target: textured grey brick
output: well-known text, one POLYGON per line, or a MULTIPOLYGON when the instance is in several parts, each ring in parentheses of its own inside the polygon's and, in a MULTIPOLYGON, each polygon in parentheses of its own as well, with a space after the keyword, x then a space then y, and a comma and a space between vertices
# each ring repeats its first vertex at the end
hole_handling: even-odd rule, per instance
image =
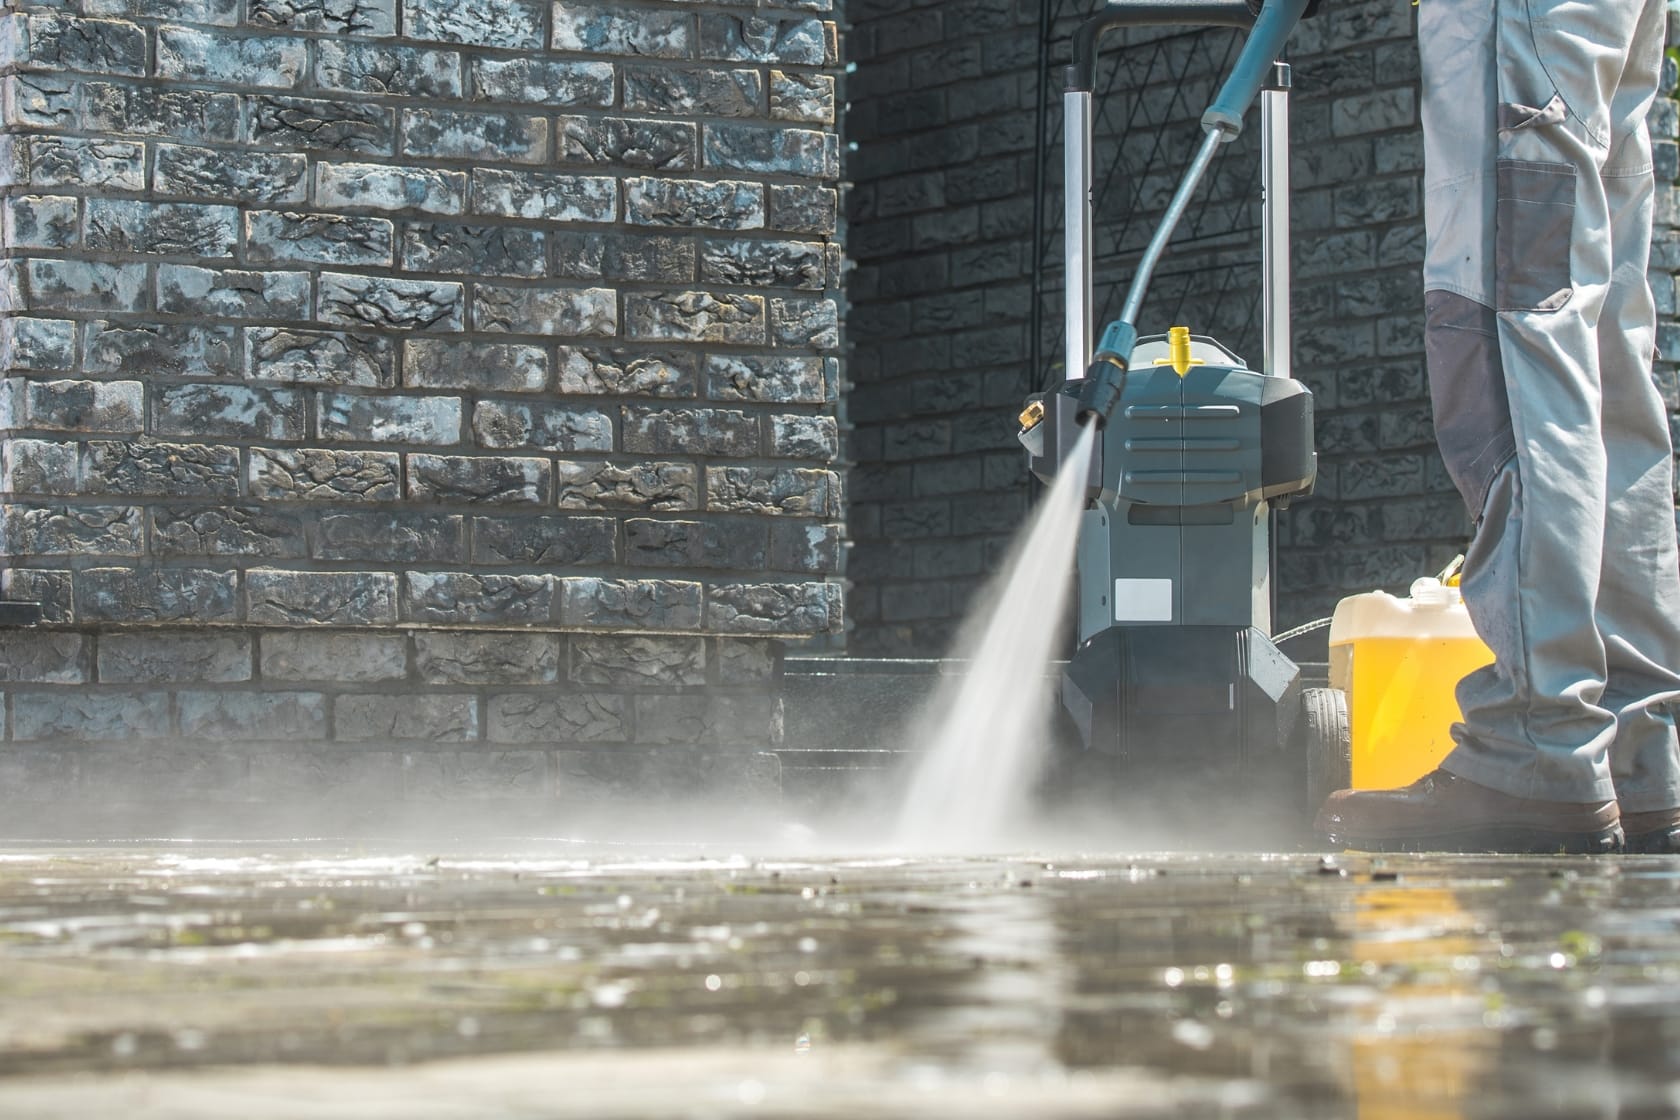
POLYGON ((239 0, 82 0, 82 8, 88 15, 167 19, 193 23, 227 26, 237 24, 239 16, 239 0))
POLYGON ((26 195, 9 198, 5 201, 3 231, 6 245, 15 249, 70 249, 76 245, 79 237, 78 201, 72 196, 26 195))
POLYGON ((555 143, 557 162, 668 171, 691 170, 698 165, 697 127, 692 123, 652 120, 563 116, 558 119, 555 143))
POLYGON ((322 749, 304 750, 266 748, 249 756, 249 788, 253 799, 267 803, 360 805, 396 800, 401 794, 403 783, 402 756, 399 752, 362 749, 348 752, 330 746, 322 749))
POLYGON ((536 517, 481 517, 473 519, 472 563, 483 565, 515 565, 539 567, 610 564, 617 559, 616 522, 609 518, 555 515, 536 517))
POLYGON ((771 403, 820 403, 827 397, 822 358, 796 356, 764 357, 719 354, 708 356, 706 367, 706 393, 712 399, 757 401, 771 403))
POLYGON ((662 687, 701 685, 707 682, 705 642, 702 638, 667 636, 619 636, 580 634, 570 637, 571 656, 568 680, 585 685, 627 686, 650 685, 662 687))
POLYGON ((661 341, 711 342, 738 345, 763 345, 766 338, 766 311, 764 297, 753 295, 696 291, 653 293, 626 293, 625 316, 628 337, 638 340, 661 341))
POLYGON ((28 295, 28 309, 33 312, 74 311, 121 311, 132 312, 144 310, 147 296, 145 266, 141 264, 111 264, 75 260, 37 259, 21 261, 23 278, 28 295))
POLYGON ((561 592, 560 621, 567 626, 592 627, 635 630, 694 630, 700 627, 702 590, 699 583, 676 580, 633 580, 590 577, 561 577, 556 581, 561 592))
POLYGON ((38 496, 49 495, 72 496, 80 493, 79 444, 15 438, 5 441, 0 458, 0 489, 12 494, 38 496))
POLYGON ((839 345, 839 317, 837 304, 833 300, 821 299, 777 299, 770 300, 770 332, 772 340, 779 347, 812 348, 822 350, 836 349, 839 345))
POLYGON ((743 62, 820 66, 831 59, 835 51, 833 28, 816 18, 755 16, 726 13, 702 13, 699 27, 699 53, 701 58, 743 62))
POLYGON ((367 683, 404 680, 407 675, 407 652, 404 638, 397 634, 328 633, 277 630, 263 632, 259 638, 260 673, 265 680, 297 682, 306 681, 325 681, 349 683, 367 683))
POLYGON ((734 230, 762 228, 765 224, 764 189, 762 184, 734 180, 707 181, 658 178, 627 178, 625 182, 626 220, 634 225, 734 230))
POLYGON ((555 49, 603 54, 666 58, 692 57, 694 48, 694 16, 688 12, 651 9, 626 10, 612 6, 557 0, 553 9, 554 23, 551 44, 555 49))
POLYGON ((489 392, 538 392, 545 388, 548 376, 547 350, 536 346, 455 341, 436 339, 411 339, 404 343, 404 383, 410 387, 440 389, 470 389, 489 392))
POLYGON ((547 0, 466 0, 446 5, 430 0, 402 0, 403 26, 406 35, 414 39, 460 43, 522 51, 538 51, 544 46, 542 39, 543 12, 547 0))
POLYGON ((352 326, 404 331, 459 331, 463 329, 464 288, 459 282, 409 280, 328 272, 320 276, 319 314, 320 320, 352 326))
POLYGON ((259 740, 294 741, 323 740, 327 735, 326 698, 318 692, 262 692, 241 691, 181 691, 178 700, 182 737, 220 742, 259 740))
POLYGON ((622 466, 597 462, 561 462, 556 463, 556 488, 559 507, 563 509, 588 510, 684 511, 698 509, 698 482, 695 467, 684 463, 638 463, 622 466))
POLYGON ((428 692, 421 694, 390 695, 372 694, 337 696, 333 702, 335 739, 353 742, 401 742, 406 741, 455 742, 476 740, 479 730, 478 703, 476 696, 428 692))
POLYGON ((88 742, 119 742, 162 739, 171 735, 168 693, 162 692, 59 690, 41 693, 19 692, 12 694, 12 739, 18 742, 55 741, 88 742))
POLYGON ((309 314, 310 279, 307 273, 284 271, 256 271, 204 268, 191 265, 164 264, 157 266, 158 306, 164 313, 237 319, 306 319, 309 314))
POLYGON ((496 575, 462 572, 410 572, 405 574, 405 617, 413 622, 491 625, 528 625, 545 623, 549 619, 553 597, 553 582, 549 577, 532 575, 496 575))
POLYGON ((396 126, 394 110, 366 102, 258 95, 250 101, 250 140, 257 145, 292 150, 321 150, 390 156, 395 150, 396 126))
POLYGON ((643 519, 630 519, 625 522, 625 560, 631 565, 680 569, 704 568, 711 569, 760 570, 767 565, 767 530, 763 523, 678 521, 643 519))
POLYGON ((604 279, 616 281, 655 281, 691 283, 696 275, 697 252, 692 240, 679 236, 565 231, 553 235, 556 252, 556 275, 579 280, 604 279))
POLYGON ((222 741, 135 745, 122 744, 105 749, 84 750, 77 799, 94 804, 130 804, 140 810, 154 810, 161 803, 224 804, 247 796, 245 755, 228 749, 222 741))
MULTIPOLYGON (((47 136, 13 136, 0 139, 0 164, 9 167, 17 184, 35 188, 67 187, 139 191, 145 189, 145 150, 142 144, 116 140, 47 136)), ((168 146, 160 146, 160 164, 163 151, 168 146)))
POLYGON ((314 554, 320 559, 377 562, 461 563, 465 560, 464 520, 461 516, 422 512, 357 512, 323 514, 315 540, 314 554))
POLYGON ((143 538, 143 524, 140 508, 130 506, 62 506, 13 504, 2 507, 4 512, 3 552, 13 559, 28 555, 135 556, 140 555, 143 538))
POLYGON ((611 289, 599 288, 580 289, 569 288, 509 287, 479 283, 474 290, 473 327, 481 331, 533 335, 575 337, 610 337, 618 331, 617 293, 611 289))
POLYGON ((607 414, 591 409, 518 401, 481 401, 476 405, 473 420, 474 435, 480 445, 494 449, 533 448, 558 451, 612 451, 614 446, 612 420, 607 414))
POLYGON ((547 118, 507 113, 488 113, 441 109, 405 109, 402 118, 402 145, 404 154, 424 158, 484 160, 532 164, 545 162, 548 152, 548 123, 547 118))
POLYGON ((203 257, 231 257, 238 240, 238 213, 235 207, 93 198, 86 203, 84 243, 88 249, 120 253, 140 253, 203 257))
POLYGON ((126 21, 78 18, 52 13, 40 12, 11 17, 6 28, 7 50, 15 61, 29 68, 111 75, 145 76, 147 50, 145 29, 126 21))
POLYGON ((301 83, 307 64, 307 47, 303 40, 277 36, 245 37, 193 28, 164 26, 157 31, 156 77, 170 82, 199 83, 203 82, 258 87, 293 89, 301 83))
POLYGON ((373 43, 321 39, 316 41, 316 81, 322 89, 366 94, 458 100, 463 92, 461 56, 457 52, 373 43))
POLYGON ((0 79, 0 118, 7 125, 19 128, 39 128, 59 130, 72 130, 81 127, 81 83, 75 79, 57 74, 30 74, 18 73, 0 79))
POLYGON ((624 103, 626 109, 632 111, 701 116, 752 117, 763 112, 763 80, 758 71, 747 69, 712 69, 684 70, 626 65, 623 69, 624 103))
POLYGON ((179 141, 236 143, 240 138, 240 99, 236 94, 162 87, 133 87, 91 82, 86 88, 84 100, 85 128, 125 136, 154 136, 179 141))
POLYGON ((303 519, 264 507, 242 506, 226 503, 206 508, 159 506, 152 509, 151 549, 160 558, 221 556, 278 558, 294 558, 306 555, 303 519))
POLYGON ((153 393, 153 427, 161 435, 204 435, 251 439, 294 441, 303 439, 305 434, 305 398, 301 393, 290 390, 214 384, 158 386, 153 393))
MULTIPOLYGON (((839 571, 842 545, 840 527, 832 524, 814 524, 794 522, 780 522, 771 526, 769 567, 773 570, 819 574, 828 574, 839 571)), ((941 574, 950 569, 942 566, 941 574)))
POLYGON ((775 119, 832 124, 835 120, 835 98, 834 77, 826 75, 817 75, 770 70, 770 115, 775 119))
POLYGON ((828 463, 839 456, 839 436, 837 422, 833 417, 804 415, 779 415, 770 418, 770 425, 767 454, 778 457, 818 460, 828 463))
POLYGON ((542 105, 546 107, 582 106, 604 108, 613 104, 614 67, 608 62, 560 60, 537 58, 497 58, 475 57, 471 62, 474 100, 542 105))
POLYGON ((0 574, 0 585, 4 585, 4 599, 34 604, 42 610, 42 621, 53 624, 66 624, 74 622, 73 579, 70 571, 34 569, 13 567, 0 574))
POLYGON ((677 408, 627 407, 623 409, 623 450, 657 455, 692 454, 744 457, 756 456, 760 449, 760 429, 757 417, 741 411, 687 407, 677 408))
POLYGON ((392 36, 396 31, 396 0, 249 0, 246 19, 259 27, 284 28, 297 31, 328 32, 341 35, 392 36))
POLYGON ((403 268, 411 272, 461 273, 476 277, 492 276, 537 277, 545 274, 547 257, 544 232, 511 225, 468 225, 428 222, 406 224, 402 240, 403 268))
POLYGON ((552 634, 490 633, 482 634, 423 631, 415 634, 415 665, 420 679, 431 683, 454 684, 552 684, 559 680, 559 639, 552 634))
POLYGON ((289 625, 365 626, 396 623, 396 600, 396 576, 386 572, 308 572, 255 568, 246 574, 247 615, 250 622, 289 625))
POLYGON ((616 219, 618 200, 617 180, 609 177, 526 171, 479 169, 472 174, 472 211, 478 214, 556 222, 608 223, 616 219))
POLYGON ((744 512, 800 516, 821 516, 837 512, 839 486, 836 476, 826 471, 809 469, 711 466, 706 471, 707 501, 706 508, 713 511, 744 512))
MULTIPOLYGON (((297 204, 305 201, 307 162, 304 155, 243 150, 232 151, 159 143, 152 182, 156 191, 165 195, 226 199, 266 204, 297 204)), ((140 186, 119 188, 139 191, 144 185, 140 186)))
POLYGON ((6 630, 0 632, 0 681, 52 684, 81 684, 90 680, 91 644, 87 638, 78 634, 6 630))
POLYGON ((454 444, 460 442, 463 403, 456 397, 369 397, 323 392, 319 402, 319 431, 323 439, 365 442, 423 444, 454 444))
POLYGON ((32 428, 90 433, 99 432, 121 433, 138 432, 143 424, 143 385, 137 381, 99 381, 60 380, 26 383, 23 400, 25 423, 32 428))
POLYGON ((404 754, 404 798, 414 802, 443 801, 454 805, 473 800, 504 802, 511 800, 542 800, 553 796, 546 753, 538 751, 473 750, 464 752, 430 751, 404 754))
POLYGON ((122 323, 100 320, 88 323, 83 334, 83 363, 88 372, 127 374, 131 376, 187 376, 238 377, 242 371, 238 328, 194 323, 122 323))
POLYGON ((77 618, 84 622, 113 622, 136 623, 184 622, 205 623, 234 621, 238 613, 236 572, 191 568, 147 567, 143 568, 92 568, 77 573, 75 587, 77 618))
POLYGON ((245 215, 244 239, 246 259, 252 263, 303 262, 342 265, 390 266, 394 259, 394 227, 390 221, 380 218, 278 211, 251 211, 245 215))
POLYGON ((769 187, 769 217, 765 225, 769 228, 782 231, 832 236, 836 230, 838 214, 838 194, 833 188, 802 185, 773 185, 769 187))
POLYGON ((248 635, 208 633, 196 631, 172 631, 153 633, 107 633, 99 636, 97 660, 99 678, 102 683, 158 683, 175 682, 226 683, 249 681, 252 677, 252 641, 248 635))
POLYGON ((240 460, 237 448, 198 444, 171 443, 149 440, 91 441, 87 445, 86 468, 82 483, 88 493, 168 496, 233 497, 239 494, 240 460))
POLYGON ((0 320, 0 370, 64 371, 75 368, 77 323, 68 320, 13 316, 0 320))
POLYGON ((462 172, 425 168, 354 163, 322 164, 317 165, 316 201, 319 205, 340 208, 362 208, 386 211, 411 211, 433 214, 461 214, 465 206, 467 176, 462 172))
POLYGON ((821 131, 786 127, 768 128, 745 124, 706 124, 704 131, 704 155, 706 166, 711 169, 832 179, 838 177, 838 144, 835 136, 821 131))
POLYGON ((771 584, 716 585, 708 589, 707 620, 709 627, 719 632, 778 634, 790 635, 838 632, 841 626, 841 589, 839 585, 823 583, 771 584))
POLYGON ((252 449, 250 456, 250 491, 254 498, 282 500, 387 501, 400 499, 400 458, 396 453, 301 448, 297 449, 252 449))
POLYGON ((730 638, 720 638, 715 641, 718 684, 729 685, 767 683, 777 679, 780 667, 777 643, 761 640, 730 638))
POLYGON ((385 388, 395 385, 393 349, 389 340, 378 336, 272 327, 254 327, 245 329, 248 376, 254 380, 307 384, 385 388))
POLYGON ((412 454, 407 457, 408 497, 413 501, 501 505, 506 504, 548 504, 551 488, 551 466, 546 459, 490 456, 448 456, 412 454))
POLYGON ((559 360, 558 379, 560 391, 567 394, 621 396, 692 397, 695 393, 694 355, 680 353, 656 354, 630 350, 561 346, 558 352, 559 360))
POLYGON ((700 256, 700 275, 703 282, 720 284, 821 290, 827 283, 825 246, 811 242, 765 240, 713 240, 705 243, 700 256))

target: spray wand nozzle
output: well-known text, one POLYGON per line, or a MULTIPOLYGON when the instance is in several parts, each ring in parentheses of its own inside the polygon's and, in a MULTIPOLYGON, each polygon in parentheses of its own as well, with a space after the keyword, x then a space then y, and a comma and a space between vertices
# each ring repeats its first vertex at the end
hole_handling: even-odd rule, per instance
POLYGON ((1111 324, 1104 333, 1101 343, 1088 368, 1078 398, 1076 421, 1081 426, 1094 422, 1099 429, 1104 427, 1118 405, 1124 391, 1130 358, 1137 339, 1136 327, 1122 320, 1111 324))

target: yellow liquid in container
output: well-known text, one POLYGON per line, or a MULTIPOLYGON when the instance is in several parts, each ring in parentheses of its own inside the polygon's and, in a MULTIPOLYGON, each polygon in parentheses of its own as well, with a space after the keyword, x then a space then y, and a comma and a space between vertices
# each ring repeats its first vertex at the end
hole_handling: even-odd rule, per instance
POLYGON ((1411 597, 1402 599, 1380 591, 1351 597, 1338 604, 1330 634, 1330 684, 1347 693, 1352 740, 1351 773, 1353 789, 1381 789, 1406 785, 1436 767, 1451 749, 1450 726, 1462 717, 1454 694, 1460 678, 1493 660, 1492 653, 1476 634, 1456 588, 1445 587, 1432 578, 1414 582, 1411 597))

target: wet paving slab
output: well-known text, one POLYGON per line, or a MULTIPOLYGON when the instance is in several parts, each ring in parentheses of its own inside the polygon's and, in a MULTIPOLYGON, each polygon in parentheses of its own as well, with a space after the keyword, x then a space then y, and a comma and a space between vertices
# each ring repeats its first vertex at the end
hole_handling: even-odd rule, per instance
POLYGON ((768 1116, 1254 1117, 1404 1120, 1680 1117, 1680 861, 1658 859, 1139 854, 950 858, 747 856, 696 846, 647 851, 533 839, 443 853, 323 844, 9 846, 0 851, 0 1117, 681 1117, 768 1116))

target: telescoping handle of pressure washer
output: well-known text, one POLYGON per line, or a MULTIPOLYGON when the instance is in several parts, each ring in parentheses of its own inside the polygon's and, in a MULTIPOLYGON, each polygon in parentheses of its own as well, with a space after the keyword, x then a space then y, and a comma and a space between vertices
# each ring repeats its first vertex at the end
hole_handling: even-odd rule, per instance
POLYGON ((1219 147, 1240 135, 1245 114, 1264 86, 1280 93, 1266 113, 1264 146, 1266 271, 1266 373, 1288 376, 1287 171, 1287 69, 1276 61, 1294 27, 1313 4, 1311 0, 1265 0, 1256 14, 1244 0, 1111 0, 1103 11, 1089 19, 1077 32, 1064 95, 1066 313, 1065 376, 1086 379, 1079 395, 1079 421, 1104 423, 1118 403, 1137 333, 1136 322, 1152 274, 1219 147), (1221 26, 1252 29, 1230 74, 1202 118, 1205 136, 1136 269, 1118 321, 1110 326, 1099 353, 1092 355, 1092 255, 1091 224, 1093 88, 1096 56, 1103 36, 1119 27, 1150 25, 1221 26))

